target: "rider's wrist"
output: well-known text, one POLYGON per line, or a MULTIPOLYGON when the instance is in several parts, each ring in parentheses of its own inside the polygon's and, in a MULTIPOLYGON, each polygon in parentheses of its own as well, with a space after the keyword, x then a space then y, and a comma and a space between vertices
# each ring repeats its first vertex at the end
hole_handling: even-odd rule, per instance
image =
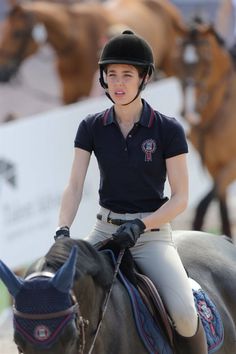
POLYGON ((54 238, 56 240, 61 239, 59 238, 70 237, 70 230, 69 226, 65 225, 61 226, 59 226, 56 230, 56 232, 54 238))
POLYGON ((62 226, 58 226, 56 230, 56 232, 60 230, 63 230, 64 229, 69 231, 70 230, 69 226, 65 225, 60 225, 62 226))

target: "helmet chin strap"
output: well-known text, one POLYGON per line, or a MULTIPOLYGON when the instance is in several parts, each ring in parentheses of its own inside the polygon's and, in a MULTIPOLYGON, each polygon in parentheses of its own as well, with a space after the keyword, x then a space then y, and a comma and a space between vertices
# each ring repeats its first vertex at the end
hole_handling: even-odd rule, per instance
MULTIPOLYGON (((134 101, 136 100, 136 99, 139 95, 141 91, 141 90, 140 88, 137 92, 137 93, 133 99, 129 102, 124 104, 120 104, 123 106, 126 106, 130 104, 134 101)), ((105 92, 106 96, 115 104, 115 101, 111 98, 110 94, 106 91, 105 92)))
POLYGON ((126 106, 130 104, 134 101, 135 101, 137 97, 138 97, 142 90, 144 90, 144 89, 146 85, 145 82, 146 76, 146 74, 143 78, 138 90, 136 95, 135 96, 130 102, 123 104, 122 105, 122 106, 126 106))
MULTIPOLYGON (((125 106, 126 106, 130 104, 134 101, 135 101, 137 97, 138 97, 140 93, 143 89, 141 88, 139 88, 136 95, 135 96, 130 102, 123 104, 120 105, 125 106)), ((115 104, 115 101, 111 98, 110 94, 106 91, 105 92, 106 96, 115 104)))

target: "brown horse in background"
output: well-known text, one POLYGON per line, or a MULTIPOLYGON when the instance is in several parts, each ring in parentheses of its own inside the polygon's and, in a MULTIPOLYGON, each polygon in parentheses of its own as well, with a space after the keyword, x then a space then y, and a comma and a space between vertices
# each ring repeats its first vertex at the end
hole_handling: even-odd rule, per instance
MULTIPOLYGON (((179 42, 179 50, 176 55, 175 70, 183 85, 185 105, 184 110, 184 115, 190 125, 189 139, 200 154, 203 165, 205 165, 213 179, 214 184, 212 189, 200 202, 197 208, 193 228, 197 230, 201 230, 203 225, 204 217, 211 201, 215 198, 219 201, 223 233, 229 236, 232 234, 226 201, 227 195, 227 188, 236 178, 236 83, 236 75, 231 57, 223 42, 219 37, 212 26, 201 23, 198 20, 193 23, 185 34, 185 38, 179 42)), ((182 39, 184 35, 182 31, 181 35, 182 39)))
POLYGON ((38 42, 37 34, 37 26, 42 25, 47 34, 46 42, 54 49, 55 53, 57 70, 62 84, 62 97, 64 103, 70 103, 74 102, 79 98, 89 94, 91 87, 92 76, 96 70, 97 66, 96 60, 100 41, 107 29, 108 23, 106 17, 100 9, 100 5, 89 6, 80 4, 73 6, 64 5, 47 2, 28 2, 14 6, 5 22, 4 34, 0 46, 0 81, 5 82, 9 81, 11 77, 15 75, 23 61, 31 55, 36 53, 42 43, 38 42))
POLYGON ((104 3, 108 17, 111 18, 113 23, 119 23, 129 27, 136 33, 146 39, 153 49, 155 63, 157 70, 161 70, 166 76, 174 76, 174 70, 172 66, 172 53, 176 43, 176 40, 179 35, 179 29, 184 30, 185 26, 181 15, 178 9, 170 2, 166 0, 111 0, 104 3))
POLYGON ((35 53, 43 43, 38 43, 36 36, 38 25, 44 26, 47 34, 46 42, 55 50, 57 70, 62 84, 62 99, 65 104, 76 102, 80 97, 88 96, 91 90, 95 73, 97 69, 98 56, 101 48, 109 36, 114 35, 114 28, 130 28, 149 41, 153 48, 157 67, 162 70, 168 75, 173 75, 173 70, 171 66, 171 54, 175 41, 175 30, 176 24, 181 25, 181 16, 176 8, 166 0, 111 0, 104 3, 77 4, 69 5, 38 1, 23 3, 14 6, 5 22, 3 34, 0 46, 0 82, 7 82, 16 74, 21 64, 26 58, 35 53))

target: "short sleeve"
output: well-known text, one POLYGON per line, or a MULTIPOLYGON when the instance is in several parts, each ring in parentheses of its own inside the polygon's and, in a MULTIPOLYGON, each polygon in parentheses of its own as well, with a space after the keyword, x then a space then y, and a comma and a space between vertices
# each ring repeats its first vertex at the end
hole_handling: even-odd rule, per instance
POLYGON ((80 148, 89 152, 92 152, 93 148, 93 140, 92 135, 88 127, 87 121, 85 120, 83 120, 80 124, 78 128, 74 143, 74 147, 79 148, 80 148))
POLYGON ((166 134, 164 156, 167 159, 184 153, 188 153, 188 146, 187 141, 184 130, 180 123, 174 118, 169 119, 169 126, 166 132, 166 134))

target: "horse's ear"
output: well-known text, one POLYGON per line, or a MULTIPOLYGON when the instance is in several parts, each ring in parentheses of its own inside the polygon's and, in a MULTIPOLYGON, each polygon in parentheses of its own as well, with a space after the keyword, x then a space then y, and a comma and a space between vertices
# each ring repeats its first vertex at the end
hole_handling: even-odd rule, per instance
POLYGON ((212 32, 212 27, 211 23, 205 22, 203 18, 199 16, 196 16, 192 19, 191 20, 189 25, 191 33, 192 32, 199 33, 204 35, 205 34, 209 34, 207 33, 212 32))
POLYGON ((73 246, 73 247, 70 253, 69 257, 62 267, 57 271, 55 275, 52 279, 51 282, 54 287, 61 292, 66 293, 68 293, 71 289, 73 285, 73 282, 76 268, 77 254, 77 246, 73 246))
POLYGON ((23 285, 23 280, 17 277, 0 259, 0 278, 6 286, 11 295, 15 298, 18 293, 23 285))
POLYGON ((17 5, 22 1, 18 0, 8 0, 9 5, 13 7, 17 5))

